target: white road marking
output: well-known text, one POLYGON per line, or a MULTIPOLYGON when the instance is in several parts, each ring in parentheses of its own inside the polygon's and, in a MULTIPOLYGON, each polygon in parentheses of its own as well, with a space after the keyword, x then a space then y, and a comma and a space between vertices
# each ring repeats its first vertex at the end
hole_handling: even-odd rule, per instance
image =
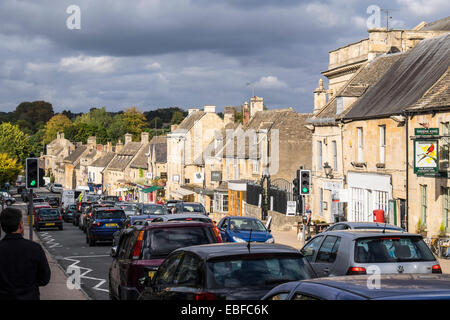
POLYGON ((110 255, 90 255, 88 256, 74 256, 63 258, 68 261, 73 262, 67 269, 71 268, 76 267, 80 269, 80 274, 81 279, 87 279, 97 281, 99 281, 99 283, 93 287, 91 288, 96 290, 105 292, 109 292, 109 290, 98 288, 101 286, 106 282, 106 279, 97 278, 85 276, 89 273, 93 271, 93 269, 88 268, 79 266, 77 265, 81 262, 76 258, 92 258, 103 257, 107 257, 110 255), (82 273, 81 272, 83 270, 87 270, 82 273))
POLYGON ((42 237, 42 239, 41 240, 45 242, 48 246, 49 248, 62 247, 63 247, 60 243, 56 242, 52 235, 51 235, 47 232, 40 232, 40 234, 42 237))

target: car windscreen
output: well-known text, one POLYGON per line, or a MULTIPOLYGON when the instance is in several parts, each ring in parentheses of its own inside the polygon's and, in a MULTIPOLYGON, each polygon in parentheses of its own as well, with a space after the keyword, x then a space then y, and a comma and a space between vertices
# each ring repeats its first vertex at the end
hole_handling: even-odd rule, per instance
POLYGON ((267 231, 265 227, 260 221, 253 219, 236 219, 232 218, 231 220, 230 218, 230 228, 235 230, 248 231, 252 230, 255 231, 260 231, 262 232, 267 231))
POLYGON ((212 223, 212 220, 208 218, 194 217, 182 217, 180 218, 169 218, 168 221, 195 221, 207 223, 212 223))
POLYGON ((142 259, 145 260, 166 256, 174 250, 179 248, 203 244, 216 243, 217 241, 210 229, 205 227, 198 227, 184 226, 186 227, 170 228, 160 228, 152 229, 147 232, 143 246, 143 250, 142 259))
POLYGON ((434 261, 435 259, 431 251, 424 242, 421 237, 410 237, 388 236, 387 237, 365 238, 356 240, 355 245, 355 262, 360 263, 383 263, 404 262, 427 261, 434 261))
POLYGON ((46 202, 46 200, 42 198, 34 198, 33 201, 33 203, 44 202, 46 202))
POLYGON ((62 185, 60 184, 55 184, 52 186, 62 188, 62 185))
POLYGON ((126 216, 123 210, 100 210, 98 211, 97 211, 95 216, 97 220, 98 219, 125 219, 126 217, 126 216))
POLYGON ((49 209, 43 208, 38 210, 38 215, 43 216, 48 216, 59 215, 59 210, 55 209, 49 209))
POLYGON ((185 212, 189 212, 204 213, 204 211, 203 206, 202 206, 198 204, 183 204, 183 211, 185 212))
POLYGON ((285 282, 309 279, 313 277, 310 267, 305 262, 303 257, 298 254, 250 254, 252 255, 226 257, 219 259, 210 260, 207 264, 208 272, 208 288, 231 288, 254 287, 272 287, 285 282))
POLYGON ((142 211, 144 215, 163 215, 168 214, 168 212, 165 207, 157 205, 144 205, 142 211))

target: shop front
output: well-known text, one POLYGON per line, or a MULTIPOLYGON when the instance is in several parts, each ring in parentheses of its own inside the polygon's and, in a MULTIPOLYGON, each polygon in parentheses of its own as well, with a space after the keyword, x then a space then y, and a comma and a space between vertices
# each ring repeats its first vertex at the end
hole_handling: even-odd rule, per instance
POLYGON ((244 212, 243 206, 245 202, 244 203, 244 199, 246 199, 247 183, 246 181, 228 181, 228 214, 234 216, 242 216, 244 212))

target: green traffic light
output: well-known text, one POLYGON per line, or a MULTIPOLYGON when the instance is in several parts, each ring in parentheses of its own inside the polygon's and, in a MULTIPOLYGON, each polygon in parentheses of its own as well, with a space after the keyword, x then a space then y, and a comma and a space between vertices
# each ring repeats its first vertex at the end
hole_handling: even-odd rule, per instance
POLYGON ((308 188, 304 187, 303 189, 302 187, 302 192, 305 193, 309 192, 308 191, 308 188))
POLYGON ((32 180, 30 184, 31 186, 35 186, 36 184, 36 180, 32 180))

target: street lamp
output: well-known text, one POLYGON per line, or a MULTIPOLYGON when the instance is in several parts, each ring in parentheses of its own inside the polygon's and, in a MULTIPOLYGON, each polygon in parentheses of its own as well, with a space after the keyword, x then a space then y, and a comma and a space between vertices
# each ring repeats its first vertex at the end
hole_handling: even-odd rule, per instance
POLYGON ((328 163, 329 162, 325 162, 323 166, 325 173, 326 177, 329 178, 333 178, 333 177, 332 173, 333 169, 328 163))

